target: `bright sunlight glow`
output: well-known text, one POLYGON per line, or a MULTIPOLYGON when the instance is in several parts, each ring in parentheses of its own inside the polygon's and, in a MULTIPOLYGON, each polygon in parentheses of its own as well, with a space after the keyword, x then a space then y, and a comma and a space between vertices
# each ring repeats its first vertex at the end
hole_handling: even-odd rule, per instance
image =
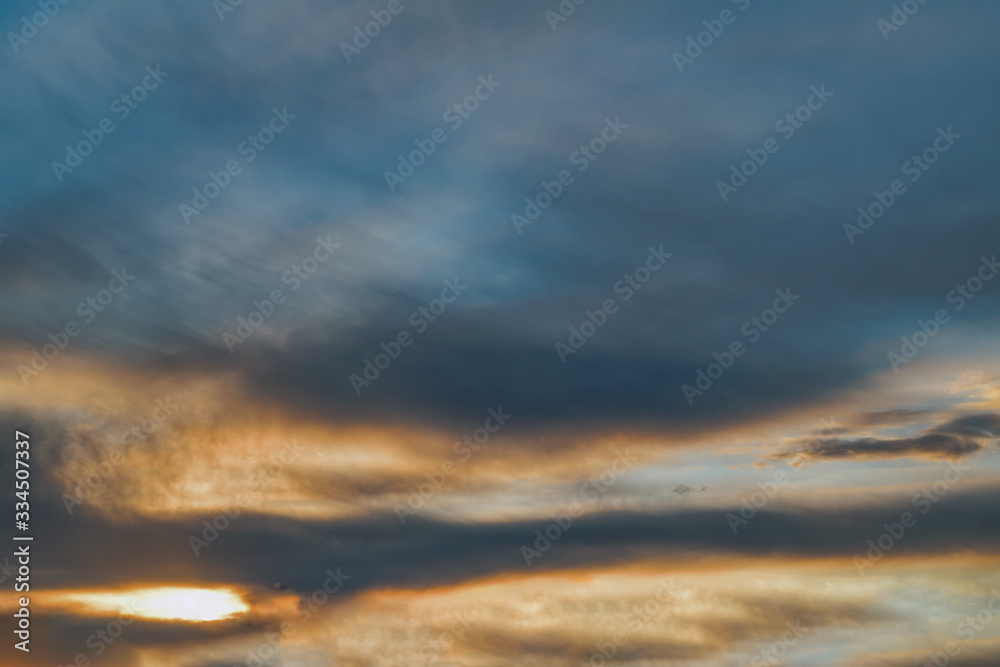
POLYGON ((228 589, 204 589, 196 588, 165 587, 102 593, 81 593, 65 595, 65 599, 82 604, 92 612, 119 614, 149 619, 197 622, 222 620, 247 612, 250 608, 238 594, 228 589))

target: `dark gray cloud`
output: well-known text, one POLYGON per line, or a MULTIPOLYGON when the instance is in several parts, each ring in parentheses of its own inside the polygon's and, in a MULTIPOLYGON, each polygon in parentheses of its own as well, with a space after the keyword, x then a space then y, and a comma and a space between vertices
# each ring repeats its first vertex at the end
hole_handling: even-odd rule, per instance
MULTIPOLYGON (((943 434, 928 434, 917 437, 893 439, 863 438, 852 440, 824 440, 807 447, 804 453, 811 458, 836 459, 890 458, 905 456, 935 456, 944 458, 955 459, 978 453, 984 446, 970 440, 943 434)), ((778 460, 788 459, 789 451, 778 455, 778 460)))
MULTIPOLYGON (((42 516, 61 532, 45 535, 51 546, 38 563, 47 588, 115 584, 146 580, 226 582, 271 587, 277 582, 300 592, 309 592, 321 583, 325 569, 339 566, 353 578, 347 593, 382 587, 419 587, 453 584, 490 575, 529 571, 519 547, 536 541, 535 529, 544 529, 548 522, 511 522, 484 524, 449 523, 411 517, 402 526, 394 514, 353 520, 317 522, 243 514, 196 559, 187 538, 205 530, 199 517, 176 522, 145 521, 137 525, 114 525, 90 516, 60 517, 61 506, 42 516), (108 554, 107 544, 116 544, 114 554, 108 554)), ((726 519, 727 508, 661 513, 613 512, 577 518, 561 538, 532 565, 531 571, 597 567, 631 562, 636 559, 702 553, 765 557, 848 557, 865 552, 867 540, 877 538, 885 529, 882 525, 914 507, 883 504, 859 508, 811 509, 798 512, 763 509, 734 536, 726 519)), ((1000 539, 990 528, 995 522, 996 492, 954 492, 939 500, 897 544, 889 557, 942 554, 964 551, 994 554, 1000 547, 1000 539)))
MULTIPOLYGON (((965 642, 964 638, 957 642, 960 652, 954 655, 944 652, 945 645, 955 639, 950 639, 929 651, 913 652, 905 656, 892 655, 867 658, 860 658, 857 663, 859 667, 910 667, 915 664, 923 664, 931 659, 929 654, 937 657, 939 661, 947 660, 948 667, 992 667, 1000 662, 1000 647, 993 642, 977 640, 970 644, 965 642)), ((952 646, 952 654, 956 647, 952 646)))
POLYGON ((994 413, 980 413, 957 418, 935 428, 934 431, 939 433, 971 438, 995 438, 1000 435, 1000 414, 994 413))
MULTIPOLYGON (((770 456, 767 460, 782 461, 796 455, 801 455, 811 459, 870 459, 908 457, 950 459, 954 460, 977 454, 991 446, 1000 430, 1000 415, 993 413, 977 413, 953 418, 909 437, 846 437, 808 440, 770 456)), ((866 424, 886 425, 930 420, 934 417, 933 413, 921 411, 912 412, 867 414, 860 421, 866 424)))
MULTIPOLYGON (((66 11, 11 62, 0 84, 19 91, 0 119, 14 150, 3 165, 9 238, 0 249, 5 301, 17 315, 0 321, 8 349, 28 351, 69 318, 80 299, 100 288, 104 274, 123 264, 140 268, 140 282, 75 342, 75 352, 142 366, 189 364, 246 373, 248 389, 278 400, 373 420, 400 414, 427 422, 450 421, 497 399, 517 403, 525 422, 557 424, 578 416, 596 421, 703 424, 789 409, 842 391, 886 370, 885 351, 942 304, 947 291, 995 249, 995 161, 987 149, 998 132, 982 96, 994 42, 985 27, 994 5, 924 7, 933 36, 915 22, 886 45, 875 25, 882 9, 854 1, 836 11, 793 3, 756 4, 684 74, 678 75, 671 56, 705 17, 701 8, 639 1, 623 12, 588 6, 553 34, 538 7, 469 7, 446 2, 410 6, 354 63, 345 62, 338 45, 370 10, 363 2, 334 7, 306 0, 272 8, 243 6, 221 23, 210 6, 172 3, 149 12, 107 1, 66 11), (322 233, 341 240, 344 251, 264 326, 288 342, 258 336, 231 357, 220 341, 322 233), (457 274, 471 291, 359 400, 347 380, 432 297, 439 281, 457 274), (49 165, 151 63, 161 63, 172 74, 65 183, 56 182, 49 165), (298 118, 191 226, 183 224, 176 206, 225 162, 276 106, 288 106, 298 118), (900 165, 951 124, 964 138, 853 247, 841 227, 899 173, 900 165), (385 188, 383 173, 487 72, 504 84, 395 194, 385 188), (564 367, 553 346, 612 292, 615 282, 642 262, 650 243, 675 253, 670 263, 564 367), (741 334, 741 325, 768 306, 774 289, 789 286, 803 298, 695 406, 689 408, 679 388, 741 334), (714 185, 820 83, 836 94, 728 204, 720 201, 714 185), (521 236, 509 217, 613 116, 631 127, 521 236)), ((992 325, 1000 292, 988 288, 952 327, 992 325)))

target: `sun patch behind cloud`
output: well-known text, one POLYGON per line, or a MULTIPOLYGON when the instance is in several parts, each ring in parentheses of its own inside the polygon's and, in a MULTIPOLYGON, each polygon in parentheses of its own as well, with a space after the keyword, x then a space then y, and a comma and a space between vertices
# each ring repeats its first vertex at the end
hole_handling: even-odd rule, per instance
POLYGON ((97 614, 116 614, 154 620, 197 622, 207 622, 228 619, 250 611, 250 607, 237 592, 227 589, 215 589, 172 587, 161 587, 112 592, 72 593, 64 595, 63 599, 68 602, 81 604, 86 611, 97 614))

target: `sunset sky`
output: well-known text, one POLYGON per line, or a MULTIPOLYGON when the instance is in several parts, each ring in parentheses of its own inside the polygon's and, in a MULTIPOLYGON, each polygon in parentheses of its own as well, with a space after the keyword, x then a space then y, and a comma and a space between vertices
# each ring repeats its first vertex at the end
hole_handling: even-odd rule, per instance
POLYGON ((104 667, 525 666, 734 667, 994 667, 1000 663, 1000 268, 997 2, 557 0, 517 1, 10 0, 0 10, 5 43, 0 70, 0 423, 4 520, 0 521, 0 666, 104 667), (15 431, 30 434, 31 653, 15 649, 15 541, 15 431))

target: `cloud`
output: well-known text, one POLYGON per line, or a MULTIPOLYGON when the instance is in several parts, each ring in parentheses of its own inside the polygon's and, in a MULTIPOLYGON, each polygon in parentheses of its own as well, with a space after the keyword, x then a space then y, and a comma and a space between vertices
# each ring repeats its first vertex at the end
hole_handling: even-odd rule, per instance
MULTIPOLYGON (((857 437, 853 438, 821 439, 802 442, 772 455, 767 460, 782 461, 797 455, 806 459, 821 460, 869 460, 907 457, 929 460, 957 460, 980 453, 990 446, 991 440, 1000 433, 1000 415, 993 413, 981 413, 954 418, 946 422, 924 430, 922 434, 901 438, 857 437)), ((896 421, 897 415, 890 415, 890 421, 896 421)), ((904 413, 906 420, 914 415, 904 413)), ((879 417, 876 421, 880 424, 883 420, 879 417)))
POLYGON ((939 433, 972 438, 995 438, 1000 436, 1000 413, 980 413, 957 418, 935 428, 934 430, 939 433))
MULTIPOLYGON (((913 438, 889 439, 866 438, 854 440, 824 440, 807 447, 803 454, 811 459, 871 459, 905 457, 919 457, 949 459, 957 459, 979 452, 983 446, 970 440, 941 434, 928 434, 913 438)), ((791 451, 775 455, 774 460, 785 460, 791 456, 791 451)))
MULTIPOLYGON (((527 574, 518 549, 545 525, 535 521, 608 465, 605 454, 617 445, 637 449, 637 468, 554 545, 531 571, 570 577, 664 560, 813 566, 848 559, 900 509, 885 499, 885 484, 909 484, 934 463, 977 456, 982 487, 1000 475, 990 454, 1000 431, 995 378, 949 386, 969 366, 993 372, 1000 288, 988 284, 896 375, 884 355, 936 311, 996 248, 997 188, 995 90, 997 2, 929 4, 886 44, 876 24, 889 10, 863 1, 754 3, 681 75, 671 58, 714 19, 695 3, 584 3, 554 32, 542 7, 519 3, 411 2, 353 62, 347 62, 339 45, 373 17, 369 2, 242 3, 221 22, 210 2, 96 1, 66 5, 21 51, 5 50, 0 71, 4 237, 0 249, 0 426, 32 432, 32 515, 40 529, 36 571, 47 587, 110 587, 169 581, 308 593, 327 566, 352 571, 354 589, 335 604, 430 613, 420 594, 527 574), (855 502, 762 510, 738 537, 730 534, 721 500, 764 464, 798 453, 876 476, 904 457, 907 477, 847 487, 835 465, 794 470, 796 499, 850 487, 855 502), (390 510, 454 457, 453 445, 500 405, 514 420, 405 525, 390 510), (963 138, 852 245, 842 228, 901 176, 901 165, 950 123, 963 138), (17 373, 33 357, 123 265, 138 278, 29 385, 17 373), (778 130, 775 125, 821 84, 836 94, 726 203, 716 185, 778 130), (51 165, 111 112, 109 105, 158 63, 170 75, 72 172, 59 181, 51 165), (276 105, 297 116, 189 225, 177 211, 264 125, 276 105), (403 331, 413 332, 412 316, 456 277, 470 288, 359 396, 349 380, 403 331), (492 75, 503 84, 393 193, 384 178, 470 94, 479 75, 492 75), (230 506, 287 441, 301 442, 306 453, 277 469, 217 541, 196 558, 187 542, 214 513, 230 506), (185 407, 130 449, 71 516, 63 500, 107 460, 166 395, 185 407), (221 338, 280 287, 289 299, 231 354, 221 338), (620 307, 565 364, 554 348, 609 298, 620 307), (510 220, 566 168, 575 181, 519 235, 510 220), (293 292, 284 275, 309 255, 319 236, 341 243, 340 252, 293 292), (571 157, 619 115, 629 129, 581 172, 571 157), (626 299, 617 285, 663 243, 671 262, 626 299), (810 443, 789 423, 837 407, 846 426, 810 443), (802 297, 793 310, 750 335, 744 330, 786 287, 802 297), (693 407, 681 391, 702 372, 713 384, 693 407), (738 340, 746 349, 719 378, 710 369, 738 340), (758 455, 760 443, 776 441, 781 452, 758 455)), ((794 596, 717 592, 695 601, 736 615, 687 619, 687 635, 637 637, 622 656, 708 659, 774 635, 778 621, 814 613, 815 626, 879 623, 852 599, 822 611, 794 596)), ((997 494, 963 489, 943 498, 891 555, 906 562, 996 555, 997 494)), ((233 664, 261 624, 213 635, 175 626, 131 634, 149 665, 233 664), (189 655, 161 655, 176 640, 189 655)), ((589 650, 587 633, 564 623, 548 633, 512 623, 477 626, 465 648, 550 661, 589 650)), ((86 637, 88 623, 46 616, 74 645, 86 637)), ((351 626, 357 663, 377 618, 351 626)), ((0 22, 16 32, 26 9, 6 2, 0 22)), ((382 643, 408 647, 402 620, 382 643)), ((523 608, 507 600, 492 608, 513 618, 523 608)))

